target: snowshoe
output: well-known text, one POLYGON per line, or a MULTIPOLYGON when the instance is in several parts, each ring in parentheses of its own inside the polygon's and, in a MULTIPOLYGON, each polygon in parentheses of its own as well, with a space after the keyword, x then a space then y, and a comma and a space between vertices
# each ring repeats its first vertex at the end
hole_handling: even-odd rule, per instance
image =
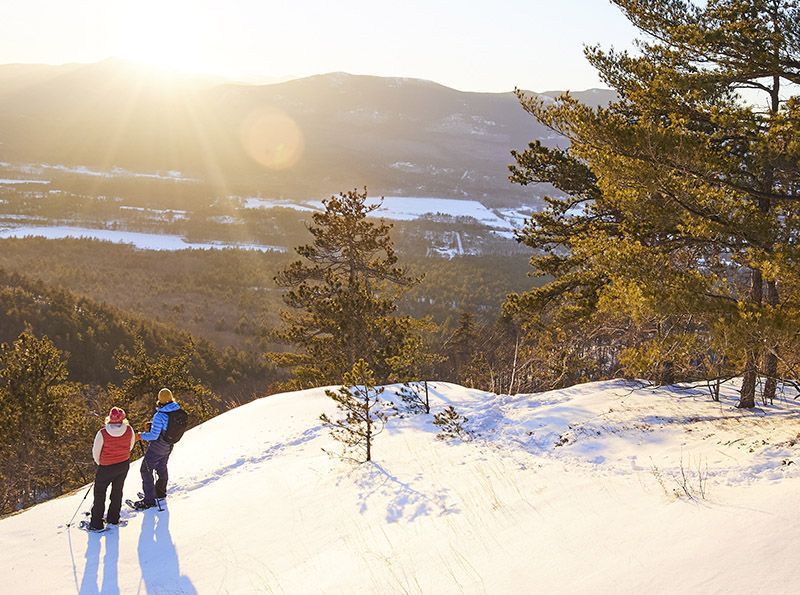
POLYGON ((156 507, 156 503, 147 503, 143 500, 133 501, 129 499, 125 501, 129 506, 135 510, 145 510, 156 507))
MULTIPOLYGON (((126 519, 121 519, 116 523, 111 523, 104 519, 103 520, 106 524, 106 530, 111 528, 118 527, 126 526, 128 522, 126 519)), ((82 514, 88 519, 91 515, 91 511, 86 511, 82 514)), ((83 523, 90 523, 86 519, 83 523)))
POLYGON ((79 529, 86 531, 90 533, 102 533, 108 530, 108 527, 98 528, 91 527, 90 523, 86 520, 82 520, 78 525, 79 529))

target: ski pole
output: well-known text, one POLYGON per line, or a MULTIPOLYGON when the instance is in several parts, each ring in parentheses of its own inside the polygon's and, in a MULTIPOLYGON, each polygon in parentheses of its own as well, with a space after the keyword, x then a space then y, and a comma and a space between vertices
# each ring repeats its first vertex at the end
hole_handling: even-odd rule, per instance
POLYGON ((71 526, 72 522, 80 509, 91 490, 94 484, 94 480, 90 485, 85 494, 83 498, 79 504, 78 508, 75 512, 70 520, 65 526, 69 528, 71 526))

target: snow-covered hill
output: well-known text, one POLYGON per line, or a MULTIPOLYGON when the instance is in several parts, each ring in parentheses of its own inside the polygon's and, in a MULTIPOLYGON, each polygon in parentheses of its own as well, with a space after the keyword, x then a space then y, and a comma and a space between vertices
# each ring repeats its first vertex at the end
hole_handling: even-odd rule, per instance
MULTIPOLYGON (((124 511, 128 525, 99 535, 65 527, 74 512, 91 507, 85 489, 0 521, 0 557, 6 593, 516 593, 795 593, 800 579, 795 543, 800 527, 800 406, 792 394, 752 411, 736 410, 736 386, 723 386, 722 402, 715 404, 701 388, 650 389, 615 380, 535 395, 494 395, 443 383, 430 384, 434 413, 451 404, 466 417, 475 437, 467 442, 437 440, 431 415, 395 416, 375 442, 374 461, 356 467, 328 457, 321 449, 337 449, 317 416, 336 411, 322 389, 271 396, 230 411, 190 431, 176 448, 171 463, 171 487, 166 510, 124 511)), ((134 497, 140 486, 137 461, 126 482, 126 497, 134 497)))

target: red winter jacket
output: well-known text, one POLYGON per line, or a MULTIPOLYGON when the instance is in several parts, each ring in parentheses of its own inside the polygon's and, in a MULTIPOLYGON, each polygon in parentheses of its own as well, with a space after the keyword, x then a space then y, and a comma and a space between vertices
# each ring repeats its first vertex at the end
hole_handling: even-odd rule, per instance
POLYGON ((126 422, 122 424, 108 424, 96 434, 93 449, 93 458, 98 465, 111 465, 125 461, 130 458, 130 453, 135 443, 135 436, 133 430, 126 422))

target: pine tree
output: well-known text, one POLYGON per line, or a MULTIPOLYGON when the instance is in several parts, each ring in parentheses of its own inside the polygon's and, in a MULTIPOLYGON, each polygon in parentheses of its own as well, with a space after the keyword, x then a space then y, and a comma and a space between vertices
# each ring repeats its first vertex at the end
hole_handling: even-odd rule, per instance
POLYGON ((189 413, 191 425, 196 425, 213 417, 217 412, 212 403, 214 396, 211 390, 191 375, 189 365, 193 354, 191 344, 177 356, 161 355, 154 359, 149 356, 141 338, 136 338, 133 354, 123 349, 116 351, 117 368, 125 378, 120 386, 110 385, 111 403, 125 409, 131 422, 143 424, 151 419, 156 398, 161 388, 167 387, 175 394, 183 409, 189 413))
POLYGON ((38 338, 29 331, 21 333, 14 343, 0 345, 0 425, 3 429, 0 436, 0 511, 10 512, 59 494, 72 486, 75 479, 86 477, 86 466, 79 461, 90 461, 91 443, 94 437, 93 427, 82 405, 78 386, 67 381, 67 368, 64 356, 47 337, 38 338))
POLYGON ((531 313, 548 309, 558 324, 600 327, 614 317, 623 323, 605 337, 624 341, 621 358, 630 362, 654 361, 659 370, 696 368, 709 352, 744 376, 739 406, 754 407, 756 374, 768 376, 767 395, 774 394, 780 348, 796 351, 792 340, 800 326, 798 300, 787 293, 779 300, 780 288, 796 285, 798 201, 800 197, 800 97, 785 95, 786 83, 800 82, 800 13, 797 2, 717 0, 698 5, 682 0, 613 0, 646 37, 638 43, 638 54, 589 48, 586 55, 620 99, 607 107, 592 109, 565 95, 552 106, 519 93, 524 107, 541 122, 569 138, 569 149, 559 150, 535 143, 517 157, 511 180, 524 184, 549 181, 565 195, 550 200, 547 212, 532 218, 520 239, 543 252, 534 262, 539 271, 555 278, 547 287, 510 299, 509 310, 531 313), (742 93, 758 93, 767 99, 765 107, 758 101, 742 93))
POLYGON ((473 432, 467 428, 468 418, 458 413, 452 404, 447 407, 434 415, 433 425, 440 427, 440 432, 436 435, 437 439, 444 440, 458 439, 468 443, 474 436, 473 432))
POLYGON ((463 372, 473 360, 474 356, 480 351, 479 338, 479 328, 472 313, 464 311, 460 314, 459 325, 453 332, 445 346, 451 368, 450 374, 458 382, 463 382, 463 372))
POLYGON ((375 438, 384 428, 388 418, 381 408, 379 397, 383 390, 382 386, 376 388, 373 374, 367 363, 362 359, 355 363, 351 371, 345 374, 342 387, 337 392, 326 390, 326 394, 337 403, 338 409, 344 413, 346 417, 333 421, 325 413, 319 417, 325 427, 330 428, 332 437, 343 445, 343 458, 359 462, 372 461, 372 446, 375 438))
POLYGON ((405 344, 414 335, 415 323, 411 318, 395 316, 400 292, 418 282, 398 266, 390 235, 390 225, 367 219, 380 205, 367 205, 366 188, 362 194, 355 190, 324 200, 325 211, 313 214, 313 223, 309 228, 315 242, 295 249, 302 259, 292 263, 274 278, 278 285, 289 289, 283 301, 294 310, 280 313, 284 328, 275 334, 278 340, 300 348, 301 353, 273 353, 269 356, 279 364, 292 367, 299 386, 312 386, 337 382, 361 359, 366 360, 382 381, 391 376, 390 359, 401 354, 405 344))

